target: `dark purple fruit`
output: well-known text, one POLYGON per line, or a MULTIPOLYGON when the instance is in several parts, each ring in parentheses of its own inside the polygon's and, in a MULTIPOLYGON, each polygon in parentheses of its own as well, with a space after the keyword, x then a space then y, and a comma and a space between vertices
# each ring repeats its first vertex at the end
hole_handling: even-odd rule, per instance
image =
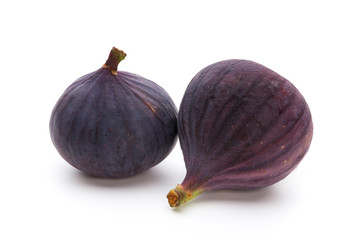
POLYGON ((210 65, 199 72, 190 83, 185 93, 179 110, 178 123, 179 138, 185 162, 187 173, 182 183, 168 193, 169 206, 176 207, 206 191, 224 189, 253 189, 267 186, 276 183, 284 178, 295 168, 305 155, 309 148, 313 132, 313 126, 310 110, 305 100, 298 90, 288 80, 271 70, 255 62, 243 60, 227 60, 210 65))
POLYGON ((108 178, 122 178, 138 174, 152 167, 162 161, 171 151, 176 141, 177 131, 177 109, 166 91, 153 82, 135 74, 117 70, 118 63, 125 58, 126 54, 120 50, 113 48, 106 63, 98 70, 79 78, 67 88, 56 104, 51 115, 50 124, 50 132, 53 143, 62 157, 74 167, 92 176, 108 178))

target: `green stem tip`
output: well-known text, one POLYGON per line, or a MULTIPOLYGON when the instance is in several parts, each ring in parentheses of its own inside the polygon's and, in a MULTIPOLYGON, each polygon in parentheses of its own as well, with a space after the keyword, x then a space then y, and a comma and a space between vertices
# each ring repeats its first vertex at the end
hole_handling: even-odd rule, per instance
POLYGON ((103 66, 103 68, 109 69, 113 75, 116 75, 117 73, 117 68, 119 63, 126 57, 126 53, 121 50, 120 50, 115 47, 113 47, 110 52, 109 56, 106 62, 103 66))

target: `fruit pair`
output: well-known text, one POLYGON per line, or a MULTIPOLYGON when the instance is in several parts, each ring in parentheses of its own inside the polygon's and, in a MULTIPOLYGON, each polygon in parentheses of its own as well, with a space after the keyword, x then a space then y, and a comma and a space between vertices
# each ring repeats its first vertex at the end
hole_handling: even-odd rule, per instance
POLYGON ((113 47, 106 63, 98 70, 82 77, 69 86, 56 104, 51 116, 50 131, 53 142, 62 157, 72 165, 88 174, 99 177, 128 177, 142 172, 161 162, 172 150, 178 133, 187 171, 185 179, 167 195, 170 206, 176 207, 188 201, 204 191, 223 189, 251 189, 267 186, 277 182, 286 177, 299 163, 309 148, 312 137, 312 121, 309 108, 300 92, 287 80, 271 70, 254 62, 243 60, 227 60, 210 65, 199 72, 193 79, 186 90, 181 103, 177 121, 177 110, 169 95, 155 83, 134 74, 117 70, 117 65, 127 54, 113 47))

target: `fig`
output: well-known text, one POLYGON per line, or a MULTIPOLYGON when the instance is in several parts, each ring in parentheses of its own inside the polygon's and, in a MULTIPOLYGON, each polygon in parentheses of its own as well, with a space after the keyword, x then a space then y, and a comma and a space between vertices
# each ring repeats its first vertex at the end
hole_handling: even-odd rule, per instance
POLYGON ((57 102, 52 112, 50 120, 50 133, 53 143, 60 154, 69 164, 89 175, 106 178, 124 178, 139 174, 161 162, 171 151, 177 139, 177 110, 171 98, 165 90, 153 82, 138 75, 123 71, 117 71, 118 64, 125 58, 126 54, 122 51, 113 47, 106 62, 101 68, 78 79, 68 87, 57 102))
POLYGON ((291 82, 268 68, 252 61, 235 59, 230 59, 207 66, 196 75, 189 84, 185 92, 180 106, 178 118, 178 134, 186 168, 186 175, 182 183, 168 193, 167 198, 171 207, 177 207, 204 192, 225 189, 237 189, 244 190, 265 187, 275 183, 286 177, 299 163, 307 152, 312 139, 313 127, 311 114, 307 103, 302 95, 291 82))

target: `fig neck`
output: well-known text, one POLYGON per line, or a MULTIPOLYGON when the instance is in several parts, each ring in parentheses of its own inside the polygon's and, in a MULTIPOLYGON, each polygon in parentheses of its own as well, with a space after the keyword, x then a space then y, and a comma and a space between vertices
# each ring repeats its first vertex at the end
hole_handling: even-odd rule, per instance
POLYGON ((117 75, 117 71, 118 65, 126 56, 126 53, 121 50, 120 50, 115 47, 113 47, 110 52, 109 56, 106 62, 102 67, 110 70, 113 75, 117 75))

